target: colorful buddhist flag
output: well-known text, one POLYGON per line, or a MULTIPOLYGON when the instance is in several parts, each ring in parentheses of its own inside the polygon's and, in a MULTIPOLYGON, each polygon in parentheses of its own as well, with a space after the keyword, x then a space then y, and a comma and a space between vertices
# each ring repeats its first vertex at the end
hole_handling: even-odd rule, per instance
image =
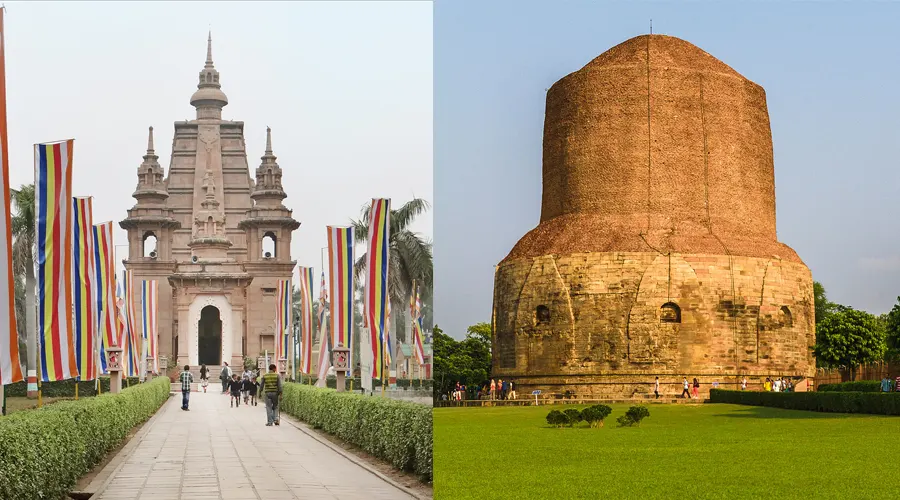
MULTIPOLYGON (((353 308, 354 292, 354 252, 353 227, 336 227, 328 226, 329 275, 331 284, 331 297, 330 306, 332 345, 337 347, 341 346, 352 349, 353 308)), ((351 349, 349 356, 349 366, 353 367, 353 353, 351 349)))
POLYGON ((116 296, 115 261, 113 238, 113 222, 105 222, 93 226, 94 241, 96 297, 98 317, 98 334, 100 341, 100 371, 104 374, 108 374, 106 351, 109 347, 119 345, 121 333, 118 329, 119 325, 117 317, 116 296))
POLYGON ((74 274, 74 327, 76 360, 81 380, 93 380, 97 374, 96 362, 97 358, 96 348, 98 336, 98 319, 96 295, 96 273, 92 213, 92 198, 73 198, 73 214, 74 222, 73 237, 75 242, 73 250, 74 274))
POLYGON ((38 329, 41 372, 42 381, 55 381, 78 377, 78 370, 75 353, 73 310, 73 228, 74 224, 71 195, 73 140, 35 145, 36 257, 38 296, 38 329))
POLYGON ((119 318, 123 334, 121 343, 123 351, 123 371, 127 377, 136 377, 140 375, 140 360, 141 348, 136 327, 133 285, 133 271, 126 270, 124 274, 124 284, 119 290, 119 318))
POLYGON ((389 376, 389 372, 392 358, 391 339, 390 331, 391 329, 391 304, 389 299, 387 305, 387 319, 385 324, 384 337, 383 354, 384 370, 388 373, 384 373, 385 376, 389 376))
POLYGON ((18 332, 15 311, 14 277, 12 265, 11 200, 9 181, 8 144, 5 77, 4 10, 0 8, 0 195, 2 195, 3 209, 0 215, 0 386, 24 380, 19 357, 18 332))
POLYGON ((142 333, 146 350, 146 356, 148 364, 147 369, 156 375, 159 371, 157 351, 158 333, 157 323, 158 309, 158 280, 144 280, 141 287, 142 321, 142 333))
POLYGON ((365 316, 371 340, 373 366, 372 377, 378 379, 382 378, 385 356, 385 343, 387 330, 389 303, 390 299, 388 285, 390 226, 390 199, 373 199, 369 214, 369 222, 365 295, 365 316))
POLYGON ((328 298, 324 271, 323 270, 320 287, 320 294, 318 304, 318 323, 320 332, 319 339, 320 346, 318 357, 318 369, 316 387, 326 387, 326 382, 327 372, 331 365, 331 361, 328 355, 330 350, 330 335, 328 335, 327 328, 325 320, 326 316, 326 305, 328 298))
POLYGON ((415 282, 413 284, 413 291, 411 297, 411 311, 412 325, 413 347, 417 363, 420 365, 425 365, 424 350, 424 336, 423 319, 421 311, 421 298, 415 282))
POLYGON ((279 280, 277 285, 276 302, 275 327, 276 353, 276 360, 286 359, 290 351, 289 343, 291 324, 291 300, 292 290, 290 280, 279 280))
POLYGON ((299 267, 299 273, 300 287, 301 309, 300 323, 301 331, 301 359, 300 372, 306 374, 311 374, 312 343, 313 335, 312 328, 313 324, 312 320, 313 314, 312 308, 313 268, 299 267))

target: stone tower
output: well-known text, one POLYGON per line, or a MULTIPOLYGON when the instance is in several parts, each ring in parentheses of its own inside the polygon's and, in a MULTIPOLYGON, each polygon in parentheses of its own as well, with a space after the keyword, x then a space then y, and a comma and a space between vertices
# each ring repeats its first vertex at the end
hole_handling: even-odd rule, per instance
POLYGON ((611 49, 553 85, 547 93, 543 156, 543 198, 540 224, 522 238, 495 270, 493 375, 517 380, 521 391, 536 389, 553 392, 571 390, 584 395, 629 395, 652 390, 652 381, 659 375, 666 392, 680 392, 681 377, 698 378, 706 390, 714 379, 727 388, 740 377, 807 376, 813 372, 814 308, 811 273, 792 249, 777 241, 772 140, 764 89, 694 45, 673 37, 654 35, 635 37, 611 49))
POLYGON ((134 272, 134 286, 140 286, 140 280, 159 280, 158 352, 175 361, 170 366, 197 365, 219 366, 224 361, 240 366, 242 357, 274 352, 274 322, 277 281, 290 278, 295 265, 290 256, 291 234, 300 225, 281 202, 287 197, 281 186, 282 172, 272 152, 270 130, 262 165, 257 170, 257 184, 252 180, 247 160, 243 123, 222 119, 222 110, 229 102, 221 88, 219 72, 214 68, 210 35, 206 60, 190 103, 196 110, 196 119, 175 122, 172 155, 167 178, 156 159, 151 128, 148 150, 138 171, 139 185, 133 196, 138 201, 119 225, 128 231, 129 254, 124 266, 134 272), (270 238, 275 251, 265 255, 262 251, 264 238, 270 238), (155 252, 148 248, 156 240, 155 252))

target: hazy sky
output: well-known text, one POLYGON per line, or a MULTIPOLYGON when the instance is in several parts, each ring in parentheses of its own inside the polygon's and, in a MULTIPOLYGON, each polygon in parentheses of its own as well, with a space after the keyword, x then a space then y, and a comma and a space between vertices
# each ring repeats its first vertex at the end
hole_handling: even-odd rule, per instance
POLYGON ((655 33, 674 35, 695 44, 766 89, 773 135, 779 240, 793 247, 811 269, 814 279, 823 283, 831 300, 875 313, 887 312, 900 296, 900 169, 897 162, 900 131, 900 4, 852 2, 833 3, 767 2, 731 4, 687 2, 659 3, 517 1, 513 2, 439 1, 435 7, 435 115, 436 229, 436 323, 452 336, 463 337, 466 326, 491 319, 493 271, 521 236, 538 224, 540 211, 542 130, 546 88, 608 49, 634 36, 647 33, 651 17, 655 33))
MULTIPOLYGON (((168 173, 175 120, 195 119, 195 110, 189 103, 205 60, 207 32, 212 29, 214 62, 229 101, 222 118, 243 121, 251 176, 264 153, 266 125, 272 128, 274 152, 282 169, 287 206, 303 225, 293 234, 292 256, 300 265, 315 266, 318 286, 321 248, 327 244, 325 225, 346 225, 372 197, 391 197, 397 205, 415 196, 432 201, 432 6, 430 2, 250 2, 151 2, 39 3, 7 2, 6 31, 7 90, 12 187, 33 181, 33 143, 74 138, 74 195, 94 195, 94 222, 116 221, 115 244, 126 244, 126 232, 117 226, 135 202, 131 195, 137 184, 137 169, 147 148, 147 126, 154 126, 156 154, 168 173)), ((430 212, 413 227, 431 239, 434 230, 430 212)), ((116 258, 125 258, 127 248, 119 247, 116 258)))

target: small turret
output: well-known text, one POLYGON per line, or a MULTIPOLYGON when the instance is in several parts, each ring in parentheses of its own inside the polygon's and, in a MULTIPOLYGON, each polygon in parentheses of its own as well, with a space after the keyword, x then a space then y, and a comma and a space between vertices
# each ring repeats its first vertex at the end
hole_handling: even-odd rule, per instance
POLYGON ((200 120, 204 119, 221 120, 221 116, 222 108, 228 104, 228 98, 221 89, 219 81, 219 72, 215 69, 212 58, 211 37, 211 31, 208 38, 207 55, 204 67, 199 74, 198 90, 192 96, 190 102, 197 110, 197 119, 200 120))

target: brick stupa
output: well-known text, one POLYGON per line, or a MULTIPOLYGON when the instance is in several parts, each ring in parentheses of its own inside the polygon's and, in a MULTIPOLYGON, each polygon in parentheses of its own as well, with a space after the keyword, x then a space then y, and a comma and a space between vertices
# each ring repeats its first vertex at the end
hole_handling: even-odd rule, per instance
POLYGON ((681 377, 698 378, 705 394, 714 380, 731 389, 740 377, 805 377, 814 373, 814 305, 811 272, 792 249, 777 240, 772 139, 764 89, 696 46, 671 36, 652 35, 635 37, 607 51, 581 69, 557 81, 547 93, 543 154, 543 198, 540 224, 521 239, 498 267, 495 275, 493 376, 517 381, 519 393, 572 391, 585 396, 623 396, 652 391, 652 381, 659 375, 665 393, 680 392, 681 377))

